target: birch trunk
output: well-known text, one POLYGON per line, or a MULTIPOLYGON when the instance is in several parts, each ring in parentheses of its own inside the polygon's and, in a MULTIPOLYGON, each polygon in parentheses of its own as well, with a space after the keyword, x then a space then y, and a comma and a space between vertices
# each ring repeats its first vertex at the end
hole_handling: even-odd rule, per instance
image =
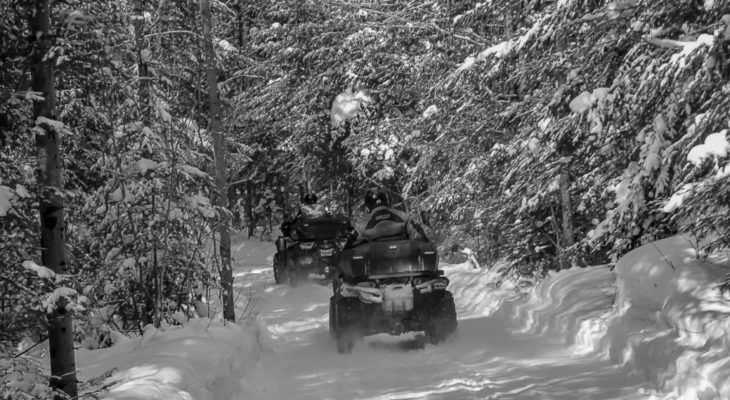
POLYGON ((572 206, 570 194, 570 184, 568 172, 566 171, 561 173, 559 180, 559 188, 562 200, 562 226, 563 230, 564 246, 568 247, 574 244, 574 234, 572 214, 572 206))

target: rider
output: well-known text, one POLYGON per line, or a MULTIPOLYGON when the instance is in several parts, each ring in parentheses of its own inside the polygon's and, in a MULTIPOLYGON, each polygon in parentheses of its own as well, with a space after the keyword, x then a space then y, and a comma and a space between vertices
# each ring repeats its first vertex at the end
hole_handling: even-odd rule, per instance
POLYGON ((329 212, 325 206, 321 204, 317 204, 318 198, 316 194, 312 193, 309 193, 304 195, 298 212, 292 220, 286 220, 281 223, 281 231, 285 236, 289 236, 291 232, 291 226, 303 218, 316 218, 321 217, 329 213, 329 212))
POLYGON ((328 212, 325 206, 321 204, 317 204, 318 198, 316 194, 312 193, 304 195, 302 203, 299 213, 295 219, 301 217, 311 218, 315 218, 323 216, 328 213, 328 212))
POLYGON ((373 240, 386 238, 391 238, 395 240, 402 239, 411 239, 416 238, 429 241, 422 227, 407 214, 398 210, 391 208, 389 198, 386 192, 380 189, 374 189, 370 189, 366 192, 364 203, 369 212, 365 224, 358 229, 358 241, 363 240, 373 240))

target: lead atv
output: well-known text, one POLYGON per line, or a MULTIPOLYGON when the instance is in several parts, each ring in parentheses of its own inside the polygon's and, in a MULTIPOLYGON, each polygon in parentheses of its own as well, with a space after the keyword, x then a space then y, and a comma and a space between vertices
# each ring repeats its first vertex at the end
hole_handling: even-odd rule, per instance
POLYGON ((337 267, 337 262, 351 227, 350 221, 347 217, 338 215, 325 215, 320 217, 310 218, 300 218, 288 224, 282 224, 282 235, 276 241, 277 251, 274 256, 273 264, 274 276, 276 283, 287 283, 291 286, 297 286, 304 281, 314 281, 322 283, 329 283, 332 279, 337 267))
POLYGON ((329 315, 330 333, 337 341, 337 348, 340 353, 349 353, 356 342, 361 341, 364 336, 380 333, 401 334, 407 332, 423 331, 428 341, 434 345, 444 341, 456 332, 457 324, 453 295, 446 288, 450 282, 438 268, 438 253, 435 244, 415 239, 396 240, 367 242, 345 250, 341 253, 337 273, 333 281, 333 295, 330 299, 329 315))

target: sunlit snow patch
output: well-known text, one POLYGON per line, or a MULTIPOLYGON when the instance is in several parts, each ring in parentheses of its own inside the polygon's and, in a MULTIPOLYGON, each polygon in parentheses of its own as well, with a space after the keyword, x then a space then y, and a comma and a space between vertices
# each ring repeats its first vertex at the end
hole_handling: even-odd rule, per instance
POLYGON ((501 282, 500 268, 496 265, 490 269, 475 269, 467 262, 462 264, 450 265, 441 265, 450 281, 448 289, 452 292, 457 309, 457 319, 468 319, 482 317, 491 315, 501 306, 504 301, 514 299, 519 296, 511 282, 501 282))
POLYGON ((0 217, 4 217, 11 208, 11 200, 14 196, 14 194, 9 187, 0 185, 0 217))
POLYGON ((575 345, 575 353, 584 353, 595 349, 601 337, 604 320, 612 308, 615 295, 614 276, 607 266, 596 266, 584 268, 576 267, 558 272, 553 272, 530 293, 527 300, 515 307, 515 319, 521 322, 520 332, 525 333, 545 335, 556 338, 564 343, 575 345))
POLYGON ((347 89, 346 91, 338 95, 332 103, 331 114, 331 122, 334 127, 340 127, 345 121, 354 117, 361 111, 362 105, 372 103, 373 100, 362 91, 358 91, 357 93, 353 93, 351 89, 347 89))
POLYGON ((730 144, 727 138, 727 129, 714 133, 712 133, 706 137, 704 143, 693 147, 688 154, 687 158, 693 165, 698 166, 707 158, 711 156, 723 157, 727 157, 728 151, 730 151, 730 144))
POLYGON ((107 381, 113 386, 104 398, 132 400, 139 399, 193 399, 198 400, 229 399, 240 390, 240 380, 247 370, 253 366, 258 356, 259 350, 255 333, 244 327, 240 327, 230 323, 224 326, 206 319, 192 320, 186 327, 171 327, 166 331, 161 331, 149 326, 145 329, 144 335, 135 348, 131 350, 128 345, 121 348, 124 353, 121 357, 117 356, 115 348, 97 351, 108 354, 109 358, 106 365, 112 366, 116 357, 119 363, 115 366, 119 371, 107 381))
POLYGON ((730 398, 730 349, 726 341, 730 334, 730 304, 716 286, 726 275, 730 267, 728 259, 698 259, 696 245, 686 236, 675 236, 649 244, 634 250, 618 261, 616 268, 619 292, 615 314, 610 320, 604 340, 613 359, 631 366, 641 373, 662 391, 655 399, 667 399, 730 398))

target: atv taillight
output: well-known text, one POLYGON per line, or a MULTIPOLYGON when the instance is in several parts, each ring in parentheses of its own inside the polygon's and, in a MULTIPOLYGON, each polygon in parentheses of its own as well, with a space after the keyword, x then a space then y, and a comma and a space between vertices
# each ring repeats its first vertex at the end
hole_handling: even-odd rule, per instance
POLYGON ((439 277, 433 281, 432 286, 434 290, 444 290, 449 284, 449 280, 445 277, 439 277))
POLYGON ((416 290, 423 294, 432 292, 434 290, 445 290, 449 284, 449 280, 445 277, 440 277, 426 281, 423 277, 421 283, 416 283, 416 279, 420 278, 413 278, 414 286, 416 290))
POLYGON ((314 242, 301 242, 299 245, 300 248, 305 250, 309 250, 313 248, 315 244, 314 242))

